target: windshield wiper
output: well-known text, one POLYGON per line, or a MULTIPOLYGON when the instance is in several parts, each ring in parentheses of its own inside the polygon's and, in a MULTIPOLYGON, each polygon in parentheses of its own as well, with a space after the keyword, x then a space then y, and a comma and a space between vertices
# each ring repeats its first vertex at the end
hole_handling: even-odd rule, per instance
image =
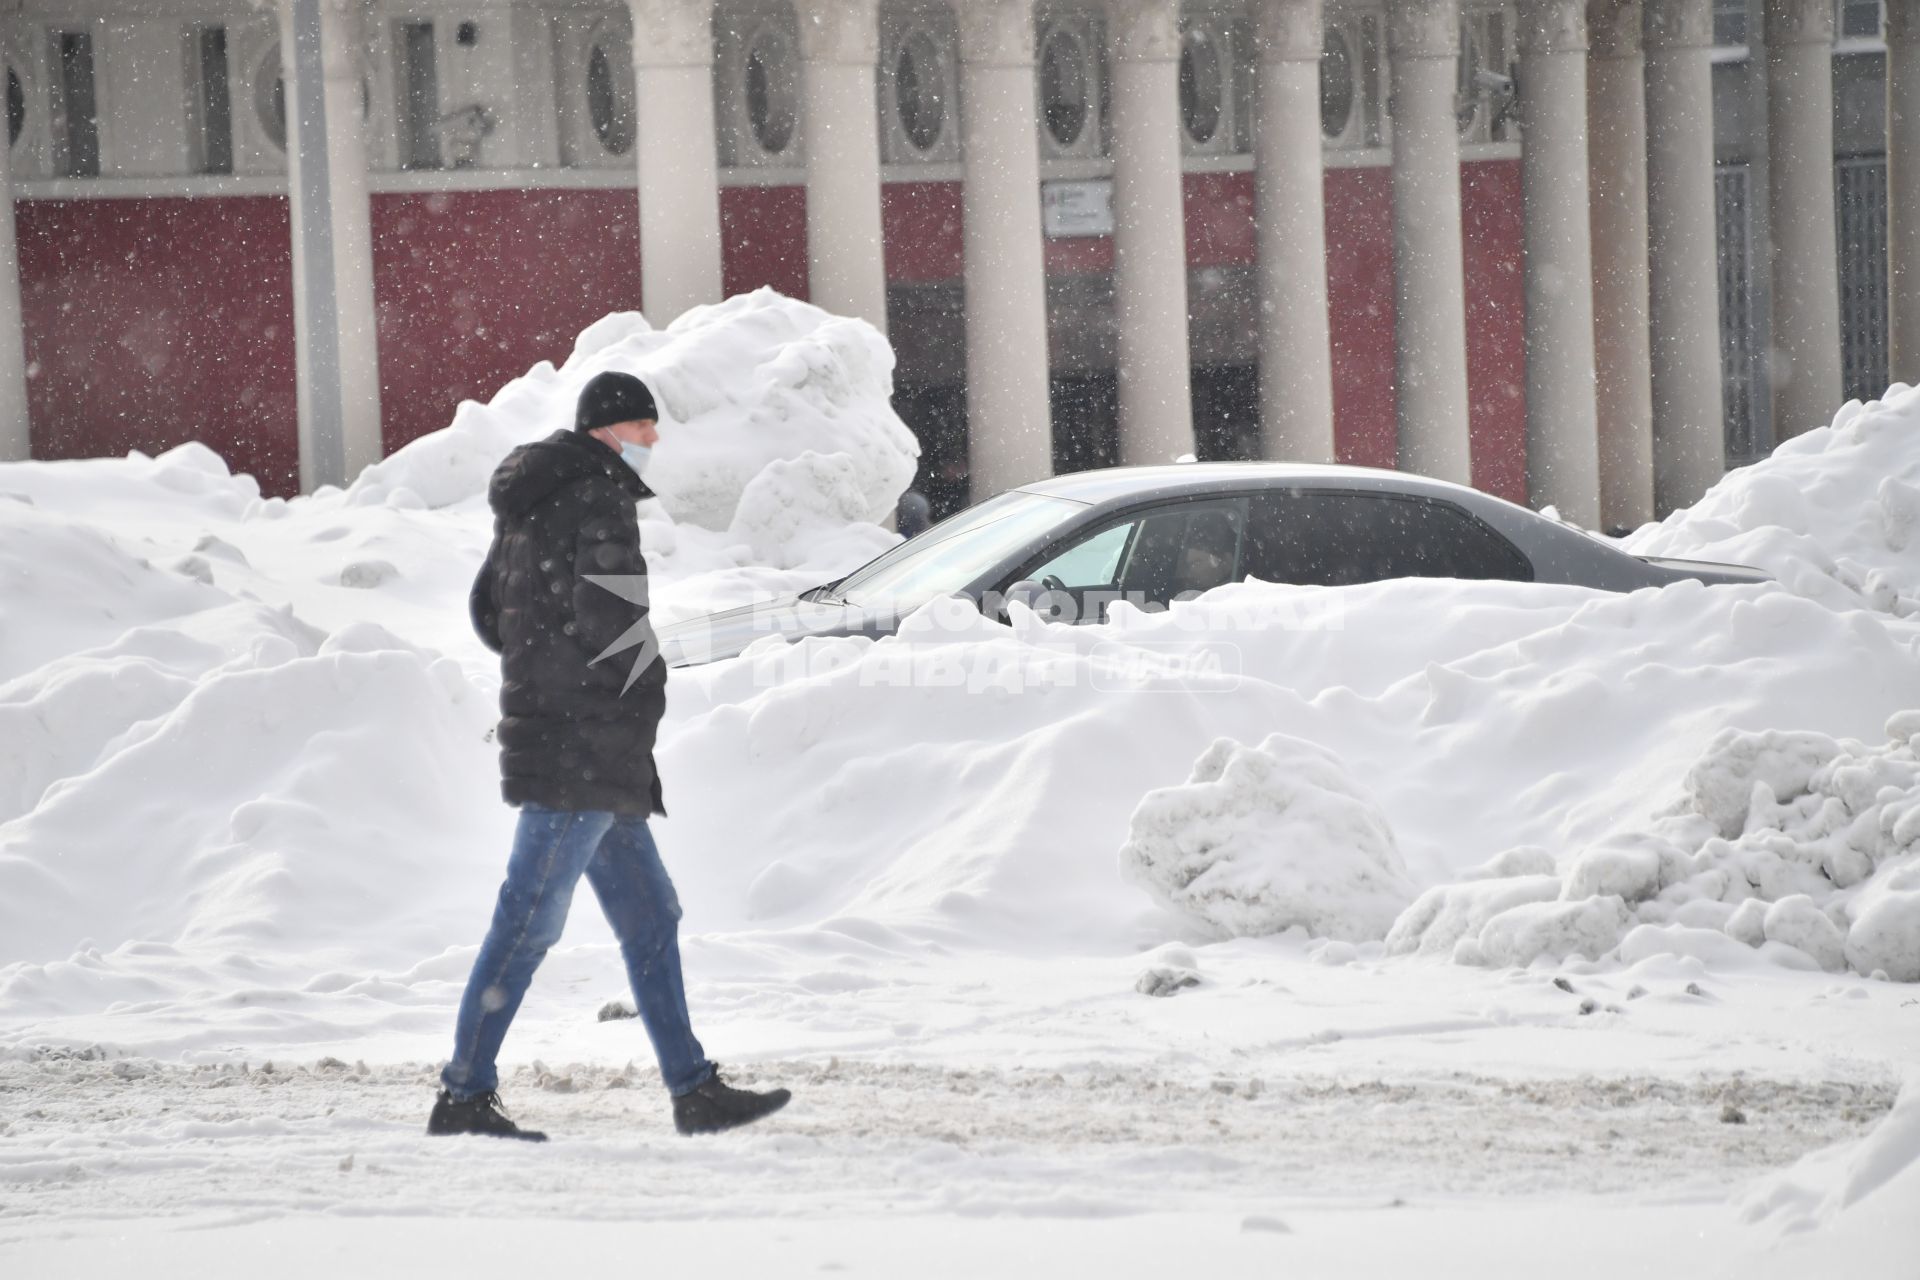
POLYGON ((844 581, 844 577, 831 581, 799 593, 797 599, 803 602, 824 602, 834 600, 832 590, 844 581))

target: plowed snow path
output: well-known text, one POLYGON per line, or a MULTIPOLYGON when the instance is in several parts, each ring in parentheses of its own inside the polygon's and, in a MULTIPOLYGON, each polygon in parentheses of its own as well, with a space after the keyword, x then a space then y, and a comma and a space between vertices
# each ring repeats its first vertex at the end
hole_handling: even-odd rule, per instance
POLYGON ((748 1132, 694 1140, 674 1134, 656 1077, 628 1068, 574 1065, 542 1073, 524 1068, 503 1087, 520 1120, 555 1134, 548 1146, 423 1137, 433 1078, 428 1066, 358 1067, 332 1063, 242 1069, 64 1058, 0 1063, 0 1244, 23 1229, 87 1219, 185 1217, 233 1220, 316 1213, 660 1219, 732 1215, 854 1215, 879 1211, 1066 1215, 1244 1210, 1305 1198, 1375 1205, 1440 1197, 1607 1195, 1716 1196, 1755 1173, 1866 1131, 1893 1103, 1892 1084, 1783 1082, 1750 1078, 1507 1080, 1461 1075, 1403 1083, 1323 1076, 1181 1082, 1142 1067, 1056 1073, 820 1062, 765 1062, 737 1078, 790 1083, 797 1095, 789 1110, 748 1132))

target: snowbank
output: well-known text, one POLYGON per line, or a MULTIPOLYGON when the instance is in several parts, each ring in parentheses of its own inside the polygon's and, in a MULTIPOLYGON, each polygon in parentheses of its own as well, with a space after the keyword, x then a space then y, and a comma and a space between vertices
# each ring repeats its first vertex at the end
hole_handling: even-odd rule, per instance
POLYGON ((1392 954, 1447 952, 1467 963, 1525 964, 1542 955, 1600 957, 1620 945, 1629 962, 1664 952, 1730 958, 1738 951, 1700 938, 1704 926, 1786 965, 1920 980, 1920 714, 1909 710, 1889 719, 1886 744, 1873 747, 1805 731, 1722 732, 1686 774, 1683 796, 1646 831, 1619 833, 1574 855, 1557 876, 1519 875, 1435 887, 1396 922, 1387 944, 1392 954))
POLYGON ((1260 936, 1299 926, 1313 936, 1357 942, 1381 938, 1414 890, 1384 817, 1335 756, 1311 743, 1274 733, 1253 748, 1225 739, 1213 743, 1196 762, 1186 785, 1148 792, 1132 815, 1130 837, 1119 853, 1123 871, 1159 899, 1225 937, 1260 936))
MULTIPOLYGON (((1713 965, 1791 965, 1915 977, 1915 726, 1894 713, 1920 706, 1920 622, 1819 574, 1800 583, 1607 594, 1530 583, 1406 581, 1327 590, 1242 582, 1157 615, 1118 606, 1104 626, 1054 627, 1018 610, 1012 626, 931 604, 895 639, 770 640, 739 660, 674 674, 658 752, 673 815, 658 828, 694 936, 777 934, 830 950, 857 936, 880 953, 1136 955, 1170 940, 1301 927, 1340 944, 1386 939, 1385 951, 1507 965, 1690 955, 1713 965), (1202 679, 1184 658, 1223 653, 1234 663, 1202 679)), ((662 333, 629 316, 595 326, 563 369, 540 368, 343 491, 269 502, 197 447, 149 459, 0 465, 0 873, 0 1003, 16 1021, 121 1003, 197 1025, 216 1003, 250 991, 288 1020, 341 1018, 333 992, 404 1015, 426 984, 457 983, 491 895, 513 814, 499 803, 491 727, 497 667, 466 630, 465 591, 490 529, 478 489, 505 449, 560 424, 573 387, 604 367, 654 377, 668 421, 643 528, 662 618, 835 577, 893 541, 870 522, 912 460, 886 402, 886 352, 869 329, 763 294, 695 313, 662 333)), ((1899 415, 1873 405, 1771 464, 1806 493, 1804 546, 1904 573, 1880 481, 1912 474, 1920 403, 1905 394, 1899 415)), ((1674 553, 1715 554, 1703 513, 1640 534, 1674 553)), ((1757 482, 1741 472, 1698 509, 1725 512, 1757 482)), ((605 938, 593 911, 580 911, 575 938, 605 938)))
POLYGON ((691 311, 657 331, 638 313, 612 314, 582 332, 569 359, 557 370, 545 362, 506 385, 489 403, 463 402, 450 427, 418 439, 362 473, 346 494, 350 504, 379 504, 404 491, 434 509, 480 496, 498 460, 512 447, 572 424, 575 401, 586 381, 607 370, 634 374, 649 383, 661 413, 660 434, 646 478, 660 500, 656 521, 697 526, 746 544, 755 563, 785 568, 805 562, 814 539, 833 539, 851 525, 883 521, 914 475, 919 445, 891 408, 893 354, 875 328, 763 289, 691 311))
POLYGON ((192 613, 225 602, 225 594, 128 553, 95 528, 42 510, 22 496, 0 494, 0 683, 28 673, 78 647, 109 643, 131 628, 192 613))
MULTIPOLYGON (((476 896, 454 890, 460 879, 489 880, 505 826, 486 778, 495 754, 486 736, 497 713, 453 661, 415 649, 369 623, 318 640, 274 611, 230 609, 204 621, 203 635, 136 633, 124 645, 71 658, 44 681, 0 689, 0 724, 35 719, 42 708, 62 714, 45 733, 60 735, 13 803, 40 789, 28 812, 0 826, 0 932, 7 961, 47 962, 157 943, 217 955, 237 948, 266 970, 292 961, 312 972, 333 946, 351 953, 372 942, 387 956, 433 954, 453 927, 445 905, 476 896)), ((0 988, 9 1001, 26 999, 36 983, 17 973, 0 988)))
POLYGON ((1624 546, 1634 554, 1706 559, 1754 565, 1770 572, 1791 590, 1836 607, 1864 607, 1905 617, 1920 613, 1920 389, 1895 383, 1881 400, 1844 405, 1830 424, 1783 442, 1769 458, 1729 474, 1698 502, 1628 536, 1624 546))
POLYGON ((586 332, 564 368, 538 367, 487 405, 464 405, 456 422, 366 472, 351 488, 273 500, 198 443, 152 457, 0 464, 0 1004, 18 1016, 194 989, 207 998, 236 984, 333 991, 389 968, 415 973, 426 959, 473 942, 514 817, 499 801, 494 745, 496 663, 469 634, 464 597, 492 524, 480 494, 495 463, 512 446, 569 423, 576 387, 604 368, 634 369, 656 386, 667 421, 651 477, 664 498, 640 511, 660 620, 789 592, 844 573, 898 541, 875 523, 912 473, 915 443, 889 407, 891 352, 871 327, 765 292, 701 311, 658 333, 636 315, 610 317, 586 332))

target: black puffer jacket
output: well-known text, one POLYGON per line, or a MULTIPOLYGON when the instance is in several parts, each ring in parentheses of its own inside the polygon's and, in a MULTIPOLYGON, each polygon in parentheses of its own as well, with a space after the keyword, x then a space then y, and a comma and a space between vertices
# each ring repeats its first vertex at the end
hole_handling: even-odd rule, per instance
POLYGON ((496 517, 494 540, 470 594, 470 617, 483 642, 502 656, 500 744, 503 796, 508 803, 642 815, 665 812, 652 752, 665 705, 666 668, 642 605, 586 578, 586 574, 625 577, 625 594, 644 600, 645 571, 634 502, 651 494, 617 453, 586 434, 563 430, 512 451, 492 476, 488 497, 496 517), (623 637, 639 642, 593 661, 623 637), (646 664, 624 693, 637 656, 646 664))

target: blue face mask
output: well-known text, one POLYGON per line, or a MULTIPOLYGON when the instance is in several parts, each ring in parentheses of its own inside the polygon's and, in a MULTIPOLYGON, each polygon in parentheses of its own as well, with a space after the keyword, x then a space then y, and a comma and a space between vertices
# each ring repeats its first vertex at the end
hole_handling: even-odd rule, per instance
POLYGON ((623 459, 637 475, 643 475, 650 459, 651 447, 622 441, 621 446, 621 455, 623 459))

